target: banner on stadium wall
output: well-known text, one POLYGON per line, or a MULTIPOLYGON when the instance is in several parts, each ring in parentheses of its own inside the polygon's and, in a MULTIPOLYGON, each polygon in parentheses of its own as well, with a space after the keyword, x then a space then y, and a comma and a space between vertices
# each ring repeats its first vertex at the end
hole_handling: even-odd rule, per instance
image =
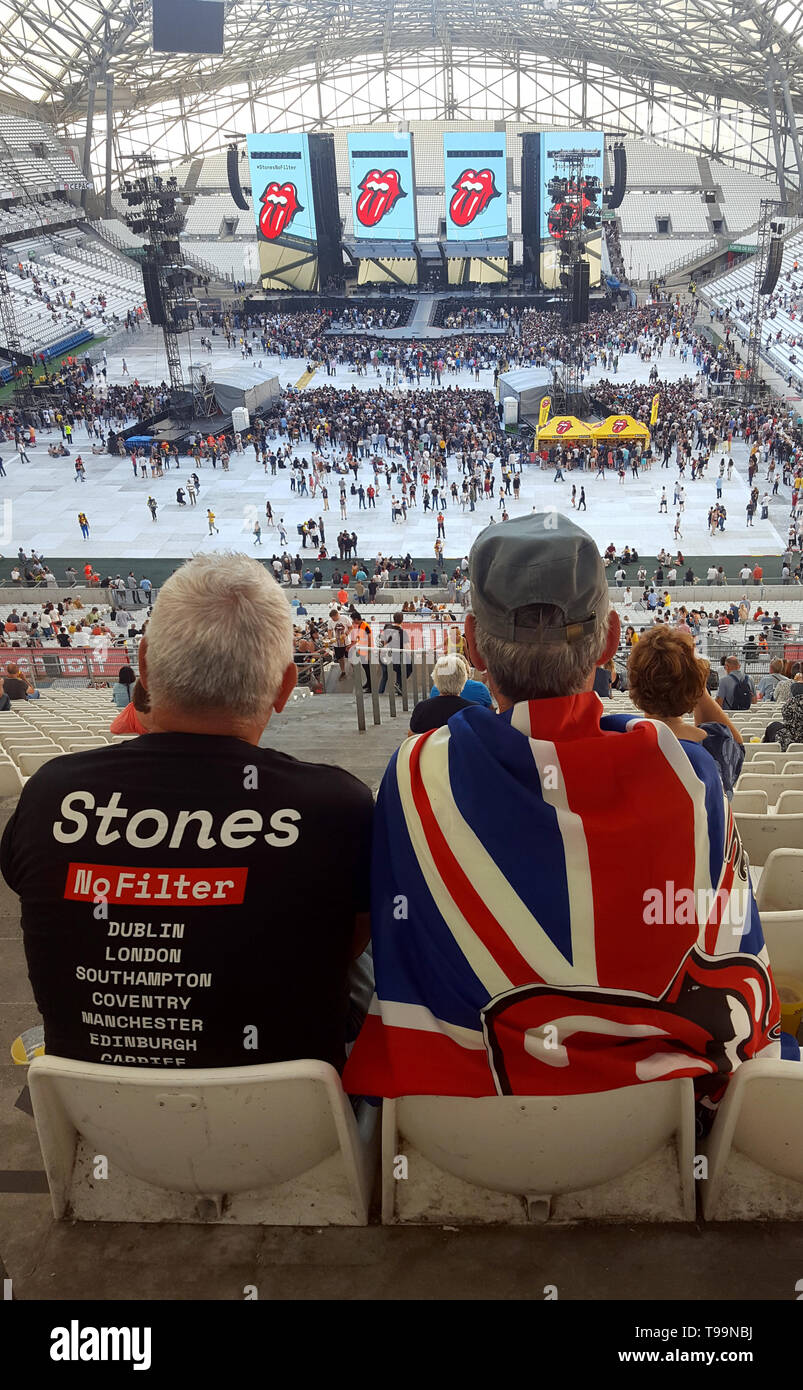
POLYGON ((246 138, 258 243, 309 249, 311 243, 317 244, 317 233, 310 166, 308 135, 304 134, 248 134, 246 138))
POLYGON ((506 138, 504 132, 453 132, 444 134, 443 146, 445 183, 447 240, 467 241, 474 240, 506 240, 508 236, 506 138))
MULTIPOLYGON (((552 180, 569 177, 570 171, 567 166, 556 163, 555 154, 560 151, 582 150, 591 152, 583 165, 582 182, 596 177, 599 181, 599 191, 595 199, 589 199, 582 190, 582 209, 590 202, 594 202, 598 210, 602 211, 602 188, 604 181, 604 137, 601 131, 572 131, 568 132, 541 132, 539 139, 539 173, 538 177, 540 252, 540 277, 542 288, 556 288, 560 283, 559 249, 564 232, 558 229, 558 215, 562 198, 550 196, 549 187, 552 180)), ((590 267, 590 286, 599 285, 601 278, 601 255, 602 231, 601 225, 596 231, 586 232, 584 239, 585 255, 590 267)))
POLYGON ((383 132, 348 133, 347 142, 354 233, 355 239, 414 242, 417 237, 412 139, 409 132, 383 132))
POLYGON ((541 401, 539 412, 538 425, 539 430, 545 426, 548 420, 551 408, 551 398, 548 396, 544 396, 541 401))
POLYGON ((652 427, 657 423, 660 397, 660 393, 656 393, 653 397, 651 406, 650 419, 649 423, 652 427))
MULTIPOLYGON (((88 677, 115 680, 121 667, 130 664, 131 657, 125 648, 63 648, 59 647, 22 649, 3 645, 0 649, 0 665, 15 661, 23 674, 32 680, 88 677)), ((110 721, 114 714, 113 709, 110 713, 110 721)))

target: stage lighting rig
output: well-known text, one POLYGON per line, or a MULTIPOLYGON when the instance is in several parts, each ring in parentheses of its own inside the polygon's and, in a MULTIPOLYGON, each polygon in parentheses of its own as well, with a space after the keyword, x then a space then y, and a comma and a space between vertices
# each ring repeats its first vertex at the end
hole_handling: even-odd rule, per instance
POLYGON ((152 321, 162 328, 170 380, 173 410, 182 410, 191 399, 184 382, 179 348, 177 308, 178 301, 183 298, 185 280, 178 234, 183 222, 182 214, 176 214, 177 182, 172 176, 166 180, 155 172, 155 159, 151 156, 142 156, 135 162, 143 172, 138 175, 129 190, 123 187, 123 197, 132 210, 124 217, 130 228, 145 239, 145 259, 142 265, 144 289, 152 321))

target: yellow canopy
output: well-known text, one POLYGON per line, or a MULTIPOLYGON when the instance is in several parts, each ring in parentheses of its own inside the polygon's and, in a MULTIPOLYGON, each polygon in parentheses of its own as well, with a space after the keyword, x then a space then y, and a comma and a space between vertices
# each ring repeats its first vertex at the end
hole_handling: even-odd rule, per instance
POLYGON ((593 429, 594 438, 598 440, 608 439, 619 440, 640 440, 646 443, 650 442, 650 433, 648 427, 627 414, 609 415, 604 421, 593 429))
POLYGON ((538 432, 538 441, 556 442, 581 440, 586 441, 592 440, 594 436, 591 427, 584 423, 574 416, 554 416, 538 432))

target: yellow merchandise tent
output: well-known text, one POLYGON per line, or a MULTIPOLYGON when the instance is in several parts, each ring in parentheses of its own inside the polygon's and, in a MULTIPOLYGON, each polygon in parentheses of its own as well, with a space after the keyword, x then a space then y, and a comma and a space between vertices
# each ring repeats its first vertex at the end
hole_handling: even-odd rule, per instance
POLYGON ((593 435, 596 440, 633 441, 642 441, 645 445, 650 443, 650 433, 648 427, 627 414, 609 415, 603 422, 593 428, 593 435))
POLYGON ((594 437, 591 427, 574 416, 555 416, 546 423, 538 432, 538 443, 573 442, 579 441, 588 442, 592 441, 594 437))

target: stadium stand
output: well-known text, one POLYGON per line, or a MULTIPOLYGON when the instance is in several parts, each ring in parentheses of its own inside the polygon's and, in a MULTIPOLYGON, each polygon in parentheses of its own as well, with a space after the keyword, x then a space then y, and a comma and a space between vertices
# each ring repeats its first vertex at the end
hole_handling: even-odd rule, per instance
POLYGON ((230 195, 207 194, 199 197, 187 208, 182 235, 186 237, 202 237, 206 239, 247 233, 252 239, 256 239, 252 214, 244 212, 237 207, 230 195))
MULTIPOLYGON (((762 355, 787 380, 794 382, 799 388, 803 383, 803 325, 800 320, 803 303, 803 272, 794 268, 803 254, 803 228, 787 236, 784 245, 782 267, 776 287, 768 298, 762 332, 762 355)), ((755 274, 755 260, 749 256, 727 273, 706 284, 701 296, 715 310, 725 316, 744 341, 749 335, 752 292, 755 274)))
POLYGON ((40 121, 0 111, 0 196, 18 196, 23 193, 27 196, 36 191, 55 192, 66 188, 80 190, 90 186, 52 129, 40 121), (3 146, 7 147, 10 157, 5 152, 3 146))
POLYGON ((75 332, 83 332, 85 340, 112 324, 124 322, 127 313, 142 307, 143 297, 141 274, 131 262, 98 245, 92 248, 60 239, 55 242, 8 243, 1 249, 24 351, 36 351, 59 344, 75 332))

